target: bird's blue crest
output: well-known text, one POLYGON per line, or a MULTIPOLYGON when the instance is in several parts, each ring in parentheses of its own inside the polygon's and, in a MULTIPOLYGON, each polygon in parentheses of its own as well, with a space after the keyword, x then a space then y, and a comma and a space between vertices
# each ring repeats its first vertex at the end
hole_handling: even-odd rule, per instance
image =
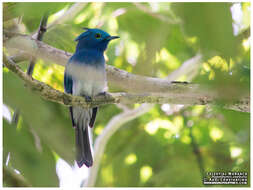
POLYGON ((98 50, 103 51, 106 49, 108 44, 110 40, 118 38, 117 36, 111 36, 106 32, 100 29, 95 29, 83 28, 87 31, 84 32, 75 39, 75 41, 78 41, 77 48, 76 46, 76 51, 78 51, 82 49, 94 49, 98 50))
POLYGON ((87 31, 84 32, 75 39, 75 41, 78 41, 92 34, 100 34, 102 38, 105 38, 110 36, 108 33, 100 29, 92 29, 84 27, 83 29, 87 31))
POLYGON ((89 31, 85 31, 87 32, 84 32, 75 39, 75 41, 78 41, 83 38, 89 34, 89 31))

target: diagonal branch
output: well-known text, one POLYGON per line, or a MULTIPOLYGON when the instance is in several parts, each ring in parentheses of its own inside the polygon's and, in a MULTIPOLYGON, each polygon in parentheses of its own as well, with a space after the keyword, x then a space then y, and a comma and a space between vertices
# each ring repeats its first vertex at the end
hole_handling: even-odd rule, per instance
MULTIPOLYGON (((20 60, 22 56, 26 59, 27 57, 32 56, 40 58, 48 62, 53 62, 60 65, 65 66, 65 65, 72 54, 48 45, 42 42, 38 41, 34 39, 29 36, 23 35, 19 35, 12 38, 5 43, 4 44, 8 51, 11 55, 16 54, 20 55, 12 58, 15 60, 20 60)), ((123 91, 130 92, 138 93, 143 92, 148 92, 157 93, 155 92, 169 93, 171 89, 167 87, 172 83, 168 80, 171 80, 171 77, 167 79, 163 79, 143 76, 132 74, 120 69, 114 67, 106 64, 106 69, 107 77, 108 81, 111 86, 116 87, 123 91)), ((201 59, 201 55, 198 55, 191 60, 189 60, 190 64, 200 63, 201 59)), ((194 73, 195 71, 191 72, 194 73)))
MULTIPOLYGON (((107 93, 104 95, 97 96, 92 98, 92 101, 86 101, 83 97, 74 96, 59 91, 42 82, 36 80, 26 74, 21 70, 17 64, 4 55, 4 65, 13 72, 21 78, 27 85, 31 89, 36 92, 45 99, 66 105, 68 106, 73 105, 71 106, 92 107, 99 106, 107 104, 112 104, 123 103, 127 104, 142 103, 153 103, 160 104, 169 103, 173 104, 196 105, 209 105, 207 104, 217 105, 216 100, 219 99, 218 95, 213 92, 210 92, 206 87, 196 84, 187 83, 183 82, 163 82, 156 84, 160 86, 161 90, 164 89, 163 91, 154 92, 150 92, 147 90, 140 93, 131 93, 133 94, 123 92, 119 93, 107 93)), ((242 99, 234 101, 229 104, 223 106, 229 109, 237 110, 238 111, 249 112, 250 103, 249 96, 247 97, 243 97, 242 99)), ((152 82, 150 85, 153 86, 152 82)))
MULTIPOLYGON (((65 66, 65 65, 72 54, 58 49, 41 42, 34 39, 29 36, 21 35, 14 37, 5 43, 5 47, 10 51, 7 51, 13 54, 18 54, 20 55, 12 58, 15 60, 20 60, 22 56, 26 59, 27 57, 32 56, 45 60, 47 62, 53 62, 60 65, 65 66)), ((167 85, 170 82, 166 79, 162 79, 135 75, 109 65, 106 65, 107 77, 109 84, 120 89, 124 91, 131 92, 141 92, 145 91, 154 92, 164 92, 168 91, 167 85)))

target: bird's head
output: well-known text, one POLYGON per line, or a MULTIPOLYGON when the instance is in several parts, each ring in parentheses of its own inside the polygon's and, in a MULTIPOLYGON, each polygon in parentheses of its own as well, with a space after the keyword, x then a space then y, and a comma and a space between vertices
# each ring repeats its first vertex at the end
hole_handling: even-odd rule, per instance
POLYGON ((98 29, 94 29, 84 28, 86 31, 84 32, 75 39, 75 41, 79 41, 78 42, 76 49, 78 51, 83 49, 96 50, 101 51, 105 51, 109 42, 114 39, 120 38, 117 36, 111 36, 106 32, 102 30, 98 29))

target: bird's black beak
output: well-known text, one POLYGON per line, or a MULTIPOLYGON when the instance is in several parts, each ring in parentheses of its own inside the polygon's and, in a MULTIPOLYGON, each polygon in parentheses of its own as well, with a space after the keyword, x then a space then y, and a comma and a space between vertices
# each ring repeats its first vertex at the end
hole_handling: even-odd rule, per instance
POLYGON ((110 40, 121 38, 118 36, 110 36, 105 39, 110 40))
POLYGON ((89 28, 85 27, 81 28, 84 30, 89 30, 89 28))

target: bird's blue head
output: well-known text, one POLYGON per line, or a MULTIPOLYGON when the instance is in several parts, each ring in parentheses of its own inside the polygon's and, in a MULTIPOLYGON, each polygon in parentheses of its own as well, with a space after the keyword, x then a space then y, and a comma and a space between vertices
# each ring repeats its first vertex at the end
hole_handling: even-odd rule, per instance
POLYGON ((106 32, 102 30, 98 29, 94 29, 84 28, 86 31, 76 38, 75 41, 79 41, 78 42, 76 49, 76 52, 84 49, 89 50, 93 50, 102 51, 102 52, 106 50, 108 44, 111 40, 119 38, 118 36, 111 36, 106 32))

